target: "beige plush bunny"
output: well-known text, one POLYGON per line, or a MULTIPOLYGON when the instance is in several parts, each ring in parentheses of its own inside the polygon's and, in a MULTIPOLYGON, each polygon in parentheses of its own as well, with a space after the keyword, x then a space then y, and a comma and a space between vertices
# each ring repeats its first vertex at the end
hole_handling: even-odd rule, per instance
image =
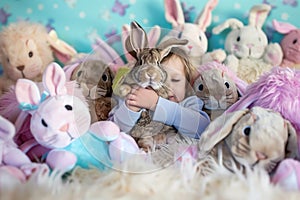
POLYGON ((244 26, 242 22, 234 18, 228 19, 223 23, 213 28, 213 33, 218 34, 224 30, 228 28, 232 29, 228 34, 225 40, 225 49, 228 54, 224 63, 229 67, 236 73, 238 77, 242 79, 248 83, 251 83, 257 80, 259 76, 265 72, 269 71, 272 67, 280 64, 282 60, 283 54, 280 45, 277 43, 272 43, 268 44, 267 35, 263 32, 262 27, 271 9, 271 6, 267 4, 260 4, 252 7, 249 14, 249 25, 244 26))
MULTIPOLYGON (((168 96, 168 87, 165 83, 167 79, 167 73, 160 65, 161 60, 168 54, 172 47, 186 44, 188 40, 180 40, 175 38, 169 39, 154 48, 149 47, 147 35, 143 28, 136 22, 131 22, 131 31, 129 36, 126 41, 126 46, 127 50, 137 61, 127 74, 124 75, 118 83, 118 86, 114 87, 114 93, 122 97, 126 97, 134 86, 144 87, 142 88, 150 87, 157 92, 158 95, 167 98, 168 96)), ((146 151, 151 151, 155 150, 155 145, 159 144, 166 143, 168 137, 166 133, 170 135, 176 134, 176 130, 173 128, 162 123, 151 120, 148 111, 143 111, 140 118, 137 123, 132 129, 129 134, 135 138, 140 148, 142 148, 146 151)))
POLYGON ((213 121, 211 123, 201 137, 199 143, 199 157, 200 159, 208 155, 212 156, 222 164, 229 169, 236 167, 241 169, 245 166, 251 167, 261 167, 271 172, 277 164, 279 162, 285 158, 294 158, 298 157, 297 144, 297 138, 295 130, 289 121, 286 120, 277 112, 259 107, 253 107, 251 110, 247 109, 237 111, 230 113, 225 113, 213 121))

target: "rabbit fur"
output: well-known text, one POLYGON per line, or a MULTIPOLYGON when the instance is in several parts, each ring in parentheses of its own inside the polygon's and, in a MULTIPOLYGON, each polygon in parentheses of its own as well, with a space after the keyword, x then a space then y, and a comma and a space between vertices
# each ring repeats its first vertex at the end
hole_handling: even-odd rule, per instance
POLYGON ((225 50, 228 54, 224 63, 229 67, 237 74, 237 76, 248 83, 251 83, 257 80, 259 76, 265 72, 270 71, 271 68, 280 64, 282 60, 283 54, 280 45, 277 43, 272 43, 268 44, 268 40, 266 35, 262 29, 263 24, 269 13, 271 9, 271 6, 267 4, 258 4, 260 5, 255 5, 251 8, 248 19, 250 24, 244 26, 243 23, 237 19, 233 18, 228 19, 221 24, 213 28, 213 33, 218 34, 224 30, 228 28, 232 29, 227 35, 225 39, 225 50))
POLYGON ((185 51, 191 60, 192 64, 196 66, 210 61, 216 61, 221 62, 225 60, 226 54, 223 49, 218 49, 211 52, 207 52, 208 46, 208 40, 205 33, 207 27, 211 24, 212 14, 213 9, 217 6, 219 0, 208 0, 201 13, 199 14, 194 23, 185 22, 183 10, 179 0, 164 0, 165 7, 165 16, 166 20, 172 24, 172 30, 161 40, 163 41, 168 38, 173 37, 180 39, 187 39, 188 43, 184 46, 180 47, 185 51))
POLYGON ((196 94, 204 103, 203 110, 209 114, 211 120, 213 120, 220 115, 229 107, 237 101, 239 97, 243 95, 247 87, 247 83, 237 77, 235 73, 231 71, 228 67, 221 63, 217 62, 209 62, 204 64, 197 67, 198 76, 196 78, 193 83, 193 88, 196 94))
MULTIPOLYGON (((117 88, 116 86, 113 92, 123 98, 127 96, 131 90, 131 88, 135 85, 145 88, 150 87, 157 92, 158 95, 167 98, 168 96, 168 88, 165 82, 167 78, 167 73, 160 65, 160 61, 168 54, 172 47, 186 44, 188 40, 180 40, 175 38, 171 38, 160 44, 155 48, 150 48, 146 32, 144 30, 137 22, 133 21, 131 24, 131 31, 129 36, 126 41, 126 47, 128 52, 136 59, 136 63, 134 65, 122 78, 117 88)), ((149 115, 148 111, 143 111, 141 117, 132 129, 129 134, 136 139, 140 147, 147 151, 151 151, 155 150, 155 144, 159 144, 166 143, 167 137, 165 133, 169 132, 172 136, 175 134, 174 129, 159 122, 152 121, 149 115)))
POLYGON ((283 118, 281 114, 270 109, 267 109, 257 106, 250 109, 243 109, 228 113, 224 113, 213 121, 211 123, 202 135, 199 142, 199 157, 200 159, 208 155, 212 156, 219 162, 229 169, 233 170, 234 166, 241 169, 244 167, 258 167, 263 168, 269 172, 273 171, 278 163, 285 158, 298 158, 299 156, 297 149, 297 136, 294 128, 289 121, 283 118))
POLYGON ((281 40, 280 45, 282 49, 283 53, 283 58, 282 62, 280 66, 293 68, 300 69, 300 29, 296 27, 291 24, 282 22, 278 22, 277 20, 273 20, 273 26, 275 30, 284 35, 282 39, 281 40))
POLYGON ((54 61, 54 56, 64 63, 74 55, 76 54, 76 50, 66 43, 58 38, 56 32, 53 30, 48 33, 45 26, 41 24, 27 21, 20 21, 11 24, 3 29, 0 34, 0 61, 3 68, 3 74, 0 78, 0 95, 9 90, 10 85, 14 85, 19 78, 26 78, 35 81, 41 81, 43 72, 49 63, 54 61))
POLYGON ((131 153, 133 149, 138 150, 137 144, 130 136, 120 132, 119 127, 111 121, 102 121, 91 124, 90 119, 91 119, 89 111, 86 105, 82 100, 75 96, 67 94, 66 82, 66 78, 63 70, 57 63, 51 63, 45 70, 43 77, 43 81, 45 93, 41 96, 36 84, 29 80, 25 79, 19 79, 16 84, 16 97, 22 108, 31 114, 30 128, 33 136, 39 144, 49 149, 46 159, 46 163, 53 169, 61 170, 64 172, 73 169, 74 166, 80 166, 86 168, 93 166, 103 170, 112 163, 109 153, 108 140, 117 147, 111 149, 118 152, 120 156, 116 156, 117 152, 112 152, 115 158, 122 159, 122 155, 127 152, 127 148, 131 153), (116 144, 115 140, 122 140, 116 144))

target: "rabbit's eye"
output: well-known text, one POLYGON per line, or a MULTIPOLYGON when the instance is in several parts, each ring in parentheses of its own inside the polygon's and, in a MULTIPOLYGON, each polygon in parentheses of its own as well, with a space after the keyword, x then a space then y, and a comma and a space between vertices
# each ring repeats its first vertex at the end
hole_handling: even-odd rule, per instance
POLYGON ((65 108, 70 111, 73 109, 71 105, 65 105, 65 108))
POLYGON ((80 77, 82 73, 82 71, 78 71, 77 76, 78 77, 80 77))
POLYGON ((48 127, 48 125, 44 120, 43 118, 41 121, 41 122, 44 127, 48 127))
POLYGON ((293 44, 296 44, 297 43, 297 39, 294 39, 293 42, 293 44))
POLYGON ((228 88, 229 90, 230 85, 226 80, 224 83, 227 89, 228 88))
POLYGON ((236 40, 238 43, 240 40, 240 36, 238 36, 236 40))
POLYGON ((33 57, 33 52, 31 50, 28 54, 28 55, 30 58, 33 57))
POLYGON ((199 92, 200 91, 203 91, 204 86, 202 85, 204 84, 200 84, 198 87, 199 92))
POLYGON ((182 32, 179 32, 178 37, 179 38, 183 37, 182 36, 182 32))
POLYGON ((251 131, 251 127, 250 126, 246 126, 245 128, 244 126, 243 133, 245 136, 249 136, 251 131))
POLYGON ((105 74, 102 75, 102 79, 105 83, 108 79, 108 76, 105 74))
POLYGON ((10 59, 8 57, 7 60, 8 64, 10 61, 10 59))

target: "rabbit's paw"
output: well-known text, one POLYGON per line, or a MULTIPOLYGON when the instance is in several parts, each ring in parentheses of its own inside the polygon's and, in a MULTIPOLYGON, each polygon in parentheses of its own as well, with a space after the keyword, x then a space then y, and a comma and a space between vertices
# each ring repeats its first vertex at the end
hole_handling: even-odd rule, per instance
POLYGON ((139 147, 141 148, 146 152, 152 152, 154 149, 154 142, 152 137, 148 137, 144 138, 140 138, 137 142, 139 147))
POLYGON ((124 84, 125 85, 121 85, 119 89, 120 93, 120 95, 124 97, 128 95, 130 93, 131 89, 130 85, 124 84))

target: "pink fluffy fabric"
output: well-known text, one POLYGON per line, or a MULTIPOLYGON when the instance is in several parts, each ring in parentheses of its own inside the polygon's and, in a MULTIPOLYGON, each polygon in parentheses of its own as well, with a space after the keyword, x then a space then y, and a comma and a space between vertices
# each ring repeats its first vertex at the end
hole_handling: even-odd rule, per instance
POLYGON ((231 112, 237 110, 245 108, 250 108, 254 106, 260 106, 266 108, 272 109, 280 113, 285 119, 289 120, 296 130, 298 135, 298 143, 300 144, 300 91, 300 71, 294 69, 279 67, 273 67, 271 71, 264 74, 255 82, 249 85, 244 96, 227 110, 227 112, 231 112))

